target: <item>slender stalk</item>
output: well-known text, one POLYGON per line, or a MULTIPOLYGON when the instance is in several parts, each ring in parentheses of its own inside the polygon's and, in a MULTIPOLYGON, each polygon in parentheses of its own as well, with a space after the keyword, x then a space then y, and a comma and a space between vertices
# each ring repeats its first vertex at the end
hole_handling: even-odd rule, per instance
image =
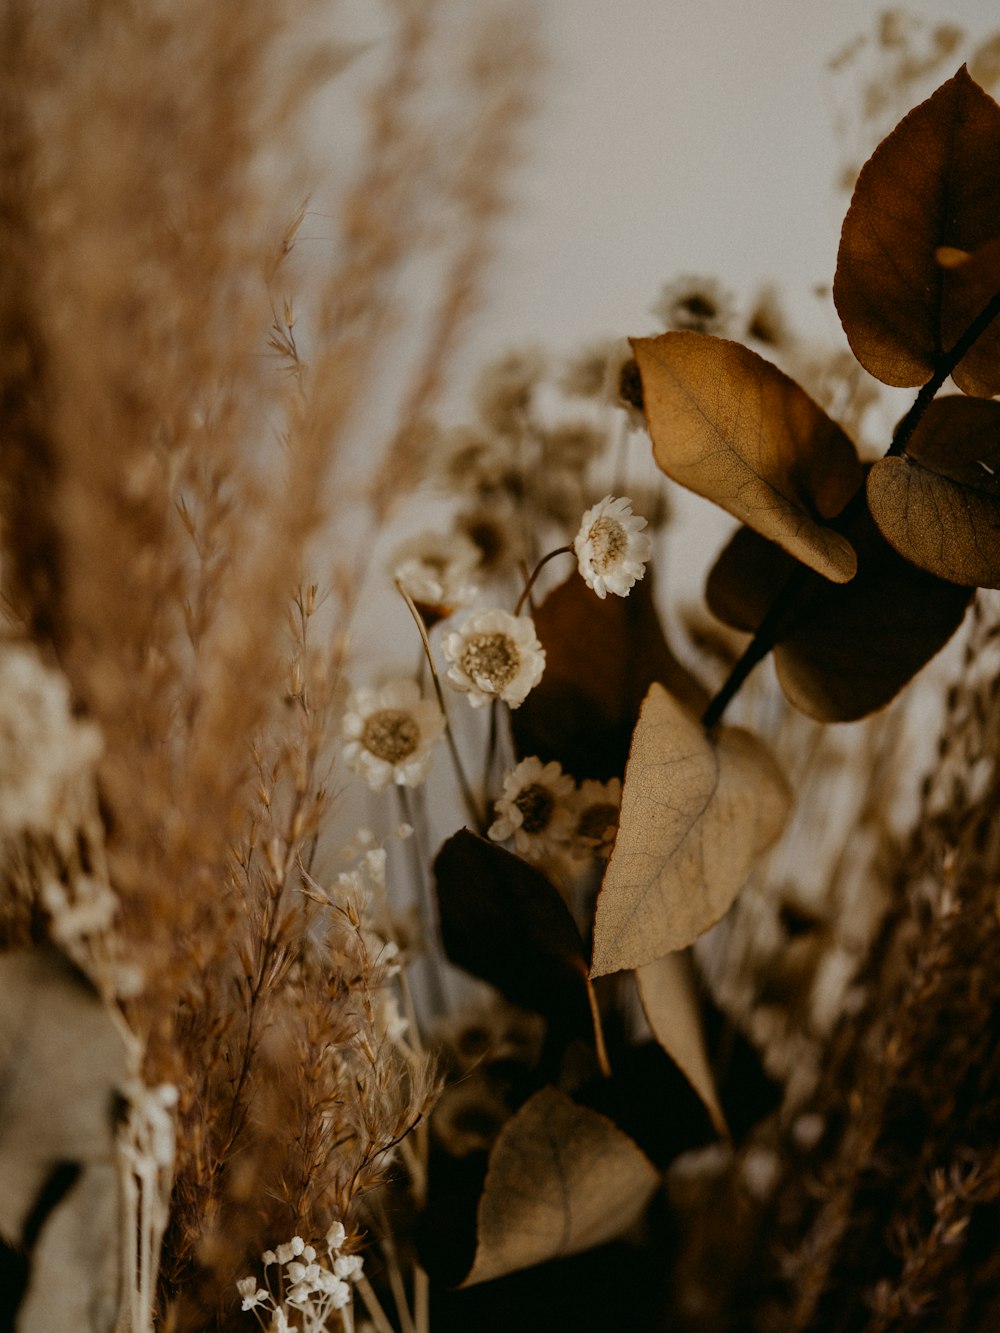
POLYGON ((555 549, 540 559, 527 581, 515 608, 514 615, 520 615, 534 585, 541 571, 550 560, 562 554, 574 554, 573 547, 568 545, 555 549))
POLYGON ((423 836, 423 821, 416 811, 409 791, 397 786, 397 794, 403 820, 412 827, 413 833, 407 841, 409 855, 426 945, 427 971, 432 1012, 439 1015, 447 1011, 446 990, 443 975, 438 921, 426 872, 428 858, 423 836))
POLYGON ((360 1294, 365 1306, 367 1314, 371 1319, 377 1333, 395 1333, 389 1320, 368 1279, 362 1274, 355 1280, 355 1288, 360 1294))
POLYGON ((425 622, 414 602, 398 578, 395 583, 409 610, 419 632, 430 671, 439 706, 445 719, 445 735, 462 796, 473 823, 480 832, 485 832, 486 820, 474 797, 463 767, 449 719, 443 691, 433 658, 430 642, 425 622))
POLYGON ((429 1306, 429 1299, 430 1291, 428 1275, 418 1263, 414 1272, 414 1308, 416 1328, 416 1333, 430 1333, 429 1306))

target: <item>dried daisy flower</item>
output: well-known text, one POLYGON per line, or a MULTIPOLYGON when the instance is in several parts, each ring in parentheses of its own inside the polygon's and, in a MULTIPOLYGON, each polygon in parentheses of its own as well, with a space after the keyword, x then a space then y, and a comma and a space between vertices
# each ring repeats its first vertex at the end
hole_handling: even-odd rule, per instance
POLYGON ((545 667, 545 652, 537 638, 532 618, 525 616, 514 616, 500 609, 488 609, 469 615, 460 630, 446 635, 442 646, 445 657, 451 665, 447 674, 448 680, 456 689, 468 693, 471 705, 478 708, 498 697, 513 708, 518 707, 541 678, 545 667))
POLYGON ((618 828, 622 786, 620 779, 613 778, 605 783, 590 779, 584 781, 577 790, 572 801, 574 824, 572 829, 571 854, 575 859, 597 858, 606 860, 610 855, 618 828))
POLYGON ((625 597, 634 584, 643 578, 651 550, 650 538, 642 531, 646 526, 646 520, 633 514, 630 500, 608 495, 585 513, 574 543, 580 575, 602 600, 609 591, 625 597))
POLYGON ((346 743, 342 752, 349 767, 363 776, 373 790, 381 790, 391 783, 406 786, 417 786, 424 780, 429 767, 433 745, 445 731, 445 719, 435 700, 423 698, 415 681, 403 679, 390 681, 378 688, 360 688, 349 697, 342 725, 342 733, 346 743))
POLYGON ((456 530, 469 538, 479 553, 478 573, 481 578, 496 578, 518 569, 521 562, 528 559, 527 544, 517 513, 511 501, 499 499, 459 513, 455 519, 456 530))
POLYGON ((426 620, 433 622, 446 617, 475 598, 478 590, 473 580, 480 554, 471 539, 461 532, 443 533, 427 530, 396 547, 390 560, 392 574, 405 590, 426 620))
POLYGON ((511 455, 511 441, 473 427, 461 426, 442 433, 438 445, 434 471, 444 490, 450 493, 479 495, 506 490, 519 493, 522 484, 519 471, 511 455))
POLYGON ((735 312, 732 297, 715 279, 698 276, 685 276, 663 286, 659 300, 649 309, 663 324, 667 330, 690 331, 723 336, 730 331, 735 312))
POLYGON ((559 385, 565 394, 572 396, 593 398, 626 409, 629 426, 638 429, 643 427, 641 386, 637 365, 628 339, 620 338, 589 347, 568 363, 559 385))
POLYGON ((539 860, 566 846, 572 836, 573 816, 569 802, 575 787, 572 777, 564 774, 560 764, 554 761, 543 765, 538 757, 533 756, 523 760, 505 776, 502 793, 495 803, 495 821, 488 830, 491 840, 503 841, 513 836, 517 852, 527 860, 539 860))
POLYGON ((521 430, 535 390, 545 370, 545 356, 539 348, 522 348, 512 350, 485 368, 478 380, 475 390, 475 400, 481 420, 501 435, 517 434, 521 430))

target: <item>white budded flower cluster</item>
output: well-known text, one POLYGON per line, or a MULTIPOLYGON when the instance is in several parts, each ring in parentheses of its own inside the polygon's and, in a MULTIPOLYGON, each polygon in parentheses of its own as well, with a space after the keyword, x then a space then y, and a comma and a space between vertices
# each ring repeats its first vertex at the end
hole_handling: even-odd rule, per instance
POLYGON ((325 1333, 330 1315, 349 1306, 353 1298, 352 1286, 362 1275, 363 1261, 360 1256, 341 1253, 347 1235, 342 1224, 338 1222, 332 1225, 326 1235, 326 1263, 319 1260, 316 1248, 297 1236, 273 1250, 266 1250, 262 1257, 264 1269, 278 1268, 278 1286, 283 1295, 279 1298, 271 1288, 270 1278, 266 1276, 267 1286, 260 1286, 252 1275, 236 1282, 244 1311, 270 1311, 269 1333, 325 1333))

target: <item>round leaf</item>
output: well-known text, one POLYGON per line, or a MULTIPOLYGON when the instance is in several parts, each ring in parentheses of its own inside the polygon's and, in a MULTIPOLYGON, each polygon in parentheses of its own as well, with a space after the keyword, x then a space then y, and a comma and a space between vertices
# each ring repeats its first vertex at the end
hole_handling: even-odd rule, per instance
POLYGON ((961 585, 1000 588, 1000 402, 951 396, 932 401, 901 457, 888 457, 874 464, 867 481, 868 502, 873 517, 883 535, 901 555, 924 570, 961 585))
MULTIPOLYGON (((855 721, 885 706, 944 645, 961 622, 972 593, 926 572, 899 556, 881 536, 866 509, 853 519, 849 532, 858 554, 859 571, 852 583, 839 587, 808 575, 800 583, 773 655, 778 678, 787 697, 799 710, 823 722, 855 721)), ((767 543, 745 527, 738 531, 718 559, 707 581, 713 610, 731 624, 730 608, 743 607, 744 613, 736 627, 755 629, 797 568, 783 552, 759 550, 767 543)))
POLYGON ((672 332, 653 338, 631 340, 642 377, 646 417, 657 464, 674 480, 717 504, 835 583, 851 579, 857 564, 849 541, 824 523, 839 513, 861 484, 862 475, 854 446, 847 436, 795 382, 760 356, 737 343, 691 332, 672 332))
POLYGON ((641 1215, 659 1183, 659 1173, 634 1142, 605 1117, 575 1103, 551 1086, 534 1094, 505 1125, 493 1147, 477 1220, 477 1248, 474 1262, 463 1287, 602 1245, 628 1230, 641 1215))
POLYGON ((623 789, 619 830, 597 903, 591 976, 640 966, 691 943, 726 914, 758 856, 775 841, 784 824, 791 800, 787 784, 766 748, 746 731, 729 727, 710 738, 697 720, 655 683, 646 697, 634 735, 623 789))
MULTIPOLYGON (((864 367, 883 382, 900 387, 916 386, 929 380, 943 357, 997 290, 990 256, 971 267, 944 268, 938 260, 939 250, 975 252, 996 238, 1000 224, 1000 109, 963 68, 906 117, 879 146, 862 170, 843 227, 834 286, 835 303, 853 352, 864 367)), ((966 392, 987 396, 1000 392, 1000 326, 994 322, 952 373, 956 383, 966 392)))

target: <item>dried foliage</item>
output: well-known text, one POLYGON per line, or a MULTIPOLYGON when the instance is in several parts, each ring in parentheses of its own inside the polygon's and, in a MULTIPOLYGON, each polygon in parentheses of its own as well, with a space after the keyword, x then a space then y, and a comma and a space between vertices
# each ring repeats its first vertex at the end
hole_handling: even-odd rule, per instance
MULTIPOLYGON (((495 238, 536 65, 527 22, 506 4, 486 12, 449 103, 454 48, 445 5, 392 0, 366 112, 367 143, 333 203, 329 262, 307 268, 298 239, 313 207, 287 205, 301 178, 275 161, 313 85, 368 55, 334 39, 308 59, 293 44, 302 4, 5 7, 0 62, 0 435, 6 620, 0 647, 0 976, 10 1003, 0 1022, 0 1277, 12 1326, 122 1330, 290 1329, 428 1333, 429 1328, 993 1329, 1000 1309, 998 1225, 1000 657, 997 568, 995 390, 1000 388, 996 48, 988 46, 891 128, 861 170, 836 259, 835 302, 852 351, 803 352, 770 291, 739 303, 713 279, 668 283, 654 309, 666 332, 587 350, 559 372, 536 350, 514 351, 483 372, 470 425, 444 431, 433 417, 495 238), (705 616, 674 646, 646 562, 667 566, 671 483, 680 482, 744 522, 708 573, 705 616), (422 656, 417 672, 361 681, 349 634, 379 577, 422 656), (442 490, 451 515, 375 569, 370 547, 415 491, 420 505, 442 490), (878 385, 920 389, 876 463, 862 429, 878 385), (374 792, 379 832, 357 826, 337 862, 352 779, 374 792), (429 308, 403 309, 398 296, 422 264, 438 274, 429 308), (662 478, 632 486, 644 425, 662 478), (926 756, 928 700, 944 701, 937 754, 926 756), (384 445, 360 481, 350 459, 379 431, 384 445), (395 355, 407 323, 424 334, 408 362, 395 355), (772 655, 779 689, 755 667, 772 655)), ((936 28, 928 58, 902 63, 897 91, 937 68, 960 38, 936 28)), ((886 19, 879 46, 900 56, 907 38, 886 19)))

